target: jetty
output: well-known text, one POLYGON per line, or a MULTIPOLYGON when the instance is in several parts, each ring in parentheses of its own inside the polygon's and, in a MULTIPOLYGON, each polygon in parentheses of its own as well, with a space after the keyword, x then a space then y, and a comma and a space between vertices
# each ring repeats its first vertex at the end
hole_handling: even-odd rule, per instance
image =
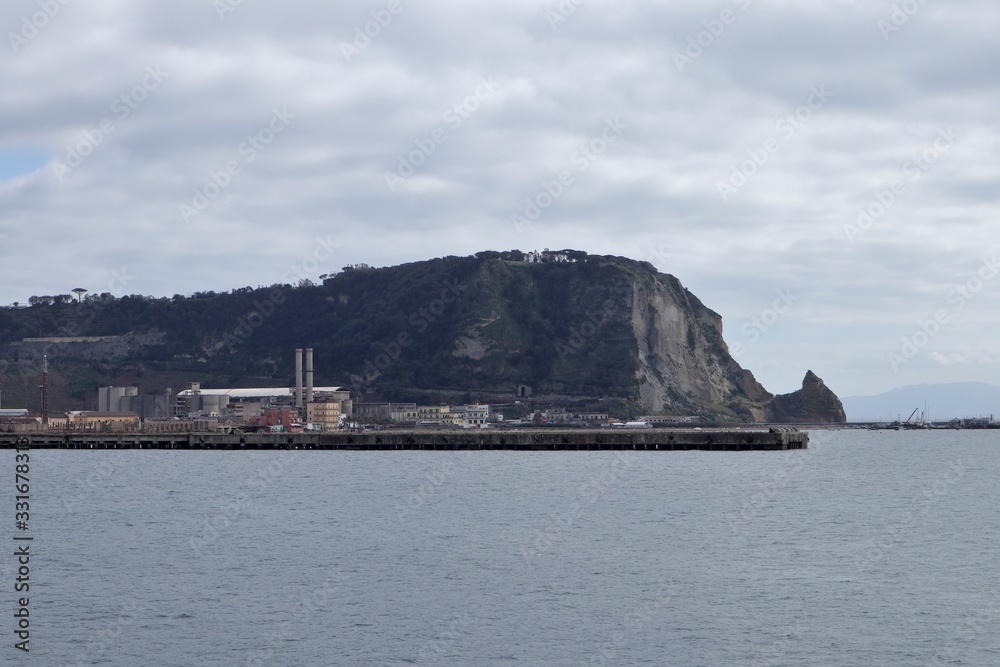
POLYGON ((199 432, 173 433, 138 432, 126 433, 64 432, 0 433, 0 449, 24 448, 33 449, 122 449, 247 451, 270 450, 349 450, 372 451, 412 450, 597 451, 686 451, 773 451, 807 449, 809 433, 794 428, 677 430, 671 429, 543 429, 515 430, 488 429, 478 430, 395 430, 352 432, 242 433, 199 432))

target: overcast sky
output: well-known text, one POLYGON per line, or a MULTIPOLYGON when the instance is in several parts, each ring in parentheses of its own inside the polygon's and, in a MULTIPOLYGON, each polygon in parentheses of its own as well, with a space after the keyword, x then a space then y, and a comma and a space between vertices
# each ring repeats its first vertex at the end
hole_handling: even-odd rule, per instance
POLYGON ((0 303, 24 302, 32 295, 67 293, 73 288, 159 296, 297 281, 363 262, 379 266, 488 249, 570 248, 647 260, 673 275, 724 318, 726 339, 738 360, 774 392, 794 391, 810 368, 840 395, 872 394, 910 383, 1000 379, 998 238, 1000 77, 1000 6, 991 1, 730 0, 723 2, 571 0, 316 2, 6 0, 0 14, 0 303))

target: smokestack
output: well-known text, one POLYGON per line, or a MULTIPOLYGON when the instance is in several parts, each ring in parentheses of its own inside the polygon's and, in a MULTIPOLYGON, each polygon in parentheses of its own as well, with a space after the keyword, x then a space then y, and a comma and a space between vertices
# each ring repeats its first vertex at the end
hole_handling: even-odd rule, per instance
POLYGON ((313 348, 306 348, 305 353, 305 366, 306 388, 306 403, 313 402, 313 397, 314 382, 313 379, 313 348))
POLYGON ((301 408, 303 404, 302 375, 303 370, 302 365, 302 348, 295 348, 295 406, 301 408))
POLYGON ((47 425, 49 420, 48 419, 48 376, 47 355, 43 355, 42 375, 41 398, 42 403, 41 410, 42 424, 47 425))

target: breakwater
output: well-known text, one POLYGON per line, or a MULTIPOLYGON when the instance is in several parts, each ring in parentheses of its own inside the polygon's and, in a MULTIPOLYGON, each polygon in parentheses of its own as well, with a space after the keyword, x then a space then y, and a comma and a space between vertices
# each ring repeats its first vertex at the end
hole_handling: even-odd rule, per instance
POLYGON ((0 449, 14 448, 19 440, 29 449, 163 449, 196 450, 478 450, 543 451, 597 451, 606 450, 667 451, 690 450, 715 451, 744 451, 805 449, 808 445, 808 432, 790 428, 774 428, 767 430, 687 430, 657 429, 627 430, 563 429, 447 431, 413 430, 313 433, 224 433, 202 432, 180 433, 0 433, 0 449))

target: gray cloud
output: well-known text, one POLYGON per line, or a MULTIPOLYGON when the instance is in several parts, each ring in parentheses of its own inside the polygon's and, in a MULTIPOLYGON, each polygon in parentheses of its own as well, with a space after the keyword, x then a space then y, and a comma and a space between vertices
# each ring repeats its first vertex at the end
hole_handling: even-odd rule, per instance
POLYGON ((929 3, 883 36, 894 3, 760 1, 621 3, 607 1, 493 3, 446 2, 231 3, 221 17, 211 1, 67 3, 15 52, 10 41, 40 9, 38 2, 16 0, 0 10, 0 85, 0 152, 33 147, 53 156, 45 169, 0 182, 0 302, 26 301, 31 294, 64 293, 78 285, 100 292, 123 267, 135 276, 125 291, 158 296, 277 282, 330 234, 340 246, 316 275, 358 262, 383 265, 484 249, 570 247, 643 259, 676 276, 726 321, 726 339, 743 347, 738 359, 774 391, 790 391, 811 367, 841 394, 872 393, 910 382, 993 379, 1000 357, 990 325, 1000 297, 1000 282, 987 284, 912 360, 894 371, 885 359, 930 314, 947 305, 948 291, 973 275, 995 246, 997 189, 997 13, 987 1, 929 3), (511 220, 565 171, 573 177, 529 225, 518 227, 511 220), (179 212, 234 162, 240 168, 189 222, 179 212), (789 287, 799 299, 766 330, 745 327, 789 287), (628 126, 604 150, 581 161, 579 152, 615 117, 628 126), (846 231, 895 183, 900 192, 859 236, 846 231), (909 163, 950 128, 959 138, 923 169, 909 163), (55 167, 94 138, 106 118, 113 126, 67 174, 55 167), (742 168, 746 181, 724 200, 718 187, 742 168), (811 90, 825 86, 833 95, 804 117, 811 90), (277 108, 294 116, 280 132, 265 132, 277 108), (405 162, 413 171, 391 190, 385 177, 405 162), (168 73, 139 94, 150 68, 168 73), (745 164, 767 146, 776 147, 762 164, 745 164), (483 80, 497 83, 488 94, 476 94, 483 80))

